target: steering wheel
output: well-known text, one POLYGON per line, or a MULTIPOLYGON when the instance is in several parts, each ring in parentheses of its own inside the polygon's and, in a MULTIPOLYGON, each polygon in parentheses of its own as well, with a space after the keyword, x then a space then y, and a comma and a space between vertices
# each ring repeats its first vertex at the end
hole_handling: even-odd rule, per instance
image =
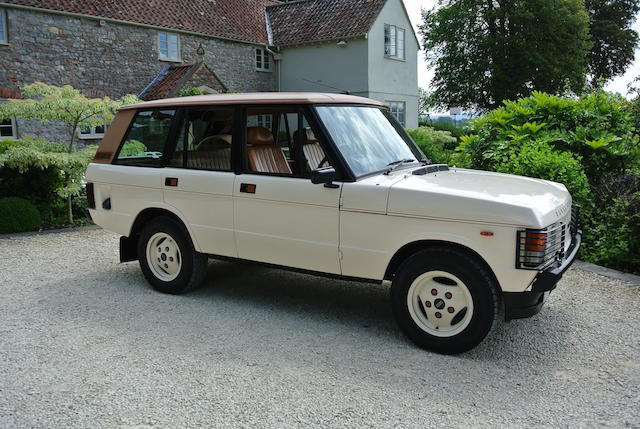
POLYGON ((327 163, 328 161, 327 156, 325 156, 321 161, 316 168, 322 168, 323 164, 327 163))

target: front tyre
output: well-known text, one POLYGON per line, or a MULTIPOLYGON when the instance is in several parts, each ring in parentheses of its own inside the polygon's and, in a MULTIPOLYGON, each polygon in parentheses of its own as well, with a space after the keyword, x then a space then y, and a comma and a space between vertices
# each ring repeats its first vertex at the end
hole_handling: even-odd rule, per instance
POLYGON ((205 278, 208 260, 206 255, 196 252, 188 235, 178 223, 169 217, 160 217, 152 220, 142 231, 138 243, 138 254, 141 269, 145 277, 154 289, 163 293, 174 294, 180 294, 188 292, 199 286, 205 278))
POLYGON ((478 345, 491 330, 499 308, 497 286, 492 276, 485 267, 463 252, 453 249, 442 248, 422 251, 412 256, 402 264, 392 284, 391 293, 393 312, 400 327, 407 337, 422 348, 442 354, 455 354, 467 351, 478 345))

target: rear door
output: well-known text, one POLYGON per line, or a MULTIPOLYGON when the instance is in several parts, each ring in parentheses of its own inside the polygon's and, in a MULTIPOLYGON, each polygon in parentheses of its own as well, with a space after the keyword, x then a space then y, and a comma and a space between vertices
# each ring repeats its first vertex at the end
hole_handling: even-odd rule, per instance
POLYGON ((165 159, 165 167, 162 172, 162 184, 165 202, 180 212, 186 220, 201 251, 210 254, 237 257, 237 253, 233 227, 233 204, 232 195, 235 175, 232 168, 232 152, 234 117, 234 109, 229 107, 203 107, 182 110, 174 150, 165 159))

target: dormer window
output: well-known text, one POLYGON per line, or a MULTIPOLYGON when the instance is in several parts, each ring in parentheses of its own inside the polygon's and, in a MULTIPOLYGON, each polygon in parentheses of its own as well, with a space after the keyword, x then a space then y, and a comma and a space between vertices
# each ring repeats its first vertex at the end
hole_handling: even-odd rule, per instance
POLYGON ((180 40, 179 35, 171 33, 159 32, 158 35, 158 43, 159 59, 165 61, 181 62, 180 45, 180 40))
POLYGON ((405 30, 393 25, 385 24, 384 33, 384 57, 402 60, 405 60, 405 30))

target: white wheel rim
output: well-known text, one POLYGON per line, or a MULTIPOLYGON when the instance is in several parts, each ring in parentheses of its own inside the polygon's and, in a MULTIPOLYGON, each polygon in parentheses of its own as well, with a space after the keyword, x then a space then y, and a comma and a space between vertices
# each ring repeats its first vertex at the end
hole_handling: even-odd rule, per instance
POLYGON ((465 284, 458 278, 450 273, 441 271, 429 271, 416 278, 410 287, 407 296, 407 303, 410 314, 415 323, 428 334, 439 337, 450 337, 458 334, 464 330, 470 322, 473 315, 473 300, 471 294, 465 284))
POLYGON ((163 232, 158 232, 151 237, 147 242, 146 251, 147 262, 151 270, 156 277, 164 281, 173 281, 179 274, 181 269, 182 261, 180 250, 177 244, 171 236, 163 232))

